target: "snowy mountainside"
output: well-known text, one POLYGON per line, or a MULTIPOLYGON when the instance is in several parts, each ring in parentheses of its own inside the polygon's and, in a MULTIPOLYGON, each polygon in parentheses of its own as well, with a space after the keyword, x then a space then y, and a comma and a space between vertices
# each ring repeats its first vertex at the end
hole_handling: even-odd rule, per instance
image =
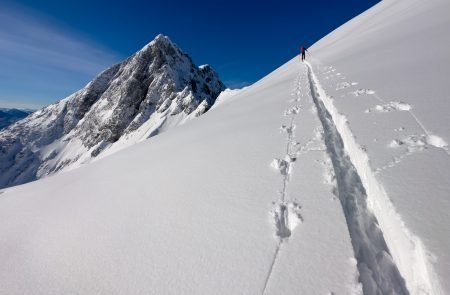
POLYGON ((84 88, 68 97, 37 112, 0 132, 0 187, 9 186, 28 182, 59 171, 73 168, 90 161, 107 150, 109 154, 205 113, 214 103, 216 98, 225 87, 213 69, 207 65, 196 67, 189 56, 184 53, 165 36, 159 35, 154 40, 124 62, 111 67, 100 74, 84 88))
POLYGON ((351 148, 365 151, 366 156, 357 160, 367 179, 367 183, 379 198, 388 198, 392 204, 383 208, 373 204, 373 211, 389 211, 382 223, 388 220, 400 220, 396 229, 391 222, 389 226, 392 237, 387 242, 395 240, 403 246, 396 250, 394 243, 389 245, 398 266, 409 283, 409 291, 413 294, 422 294, 421 289, 433 290, 431 294, 450 294, 450 284, 446 278, 450 277, 450 214, 450 154, 448 144, 450 140, 450 128, 449 119, 450 107, 448 80, 450 73, 450 16, 450 2, 443 0, 419 1, 385 0, 328 35, 311 47, 312 65, 326 93, 337 120, 342 124, 342 132, 356 139, 357 144, 351 148), (414 264, 405 263, 408 252, 425 258, 416 260, 414 264), (375 179, 379 183, 376 187, 373 183, 375 179))
MULTIPOLYGON (((420 119, 424 126, 442 138, 446 143, 450 143, 450 124, 444 124, 436 118, 448 118, 450 106, 449 94, 446 85, 450 76, 450 55, 449 51, 450 43, 450 35, 448 31, 450 24, 450 19, 448 15, 449 2, 445 0, 433 0, 427 1, 413 0, 385 1, 379 2, 376 9, 371 9, 336 30, 315 44, 311 49, 311 53, 323 64, 332 64, 336 70, 349 79, 357 77, 360 85, 356 90, 370 84, 371 89, 380 97, 395 101, 401 101, 413 106, 413 111, 420 119)), ((346 88, 347 84, 340 84, 341 88, 346 88)))
MULTIPOLYGON (((445 112, 449 111, 447 101, 438 93, 447 93, 448 84, 435 84, 450 66, 445 57, 437 67, 441 55, 429 56, 427 62, 433 65, 419 85, 413 84, 416 74, 409 65, 422 66, 414 54, 401 50, 405 38, 398 37, 415 29, 432 28, 434 32, 449 31, 449 5, 445 1, 385 0, 324 38, 309 50, 308 63, 302 63, 297 56, 256 83, 241 91, 223 93, 217 105, 197 119, 78 169, 0 191, 0 293, 11 294, 93 294, 363 294, 367 295, 390 294, 436 295, 449 294, 450 248, 450 157, 448 153, 445 112), (368 42, 382 49, 383 60, 365 47, 368 42), (441 110, 435 116, 428 102, 429 94, 441 110), (433 93, 420 89, 432 87, 433 93)), ((442 53, 446 38, 427 31, 428 48, 442 53)))

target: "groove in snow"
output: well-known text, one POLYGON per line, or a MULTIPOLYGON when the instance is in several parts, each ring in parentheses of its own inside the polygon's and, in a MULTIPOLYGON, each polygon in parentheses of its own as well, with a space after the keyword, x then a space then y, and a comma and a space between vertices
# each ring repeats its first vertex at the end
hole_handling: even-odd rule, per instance
MULTIPOLYGON (((326 139, 339 182, 338 192, 362 194, 363 199, 356 199, 350 202, 340 197, 346 216, 351 236, 359 268, 361 262, 368 263, 373 277, 381 279, 379 287, 389 287, 404 293, 411 292, 411 294, 443 294, 438 280, 429 261, 429 255, 419 238, 413 235, 406 226, 392 204, 383 187, 377 180, 374 172, 371 168, 368 156, 356 142, 347 123, 345 116, 339 114, 332 101, 326 94, 314 74, 311 65, 307 63, 311 90, 323 124, 327 129, 326 139), (346 181, 356 181, 355 188, 348 187, 346 181), (350 212, 351 206, 357 206, 358 212, 350 212), (357 224, 349 223, 354 218, 361 223, 357 224), (364 226, 360 233, 355 225, 364 226), (362 262, 358 259, 370 259, 362 262), (363 237, 371 239, 368 240, 360 239, 363 237), (346 214, 352 213, 353 217, 346 214), (345 190, 346 186, 350 191, 345 190), (398 286, 392 285, 398 283, 398 286)), ((372 286, 365 286, 364 294, 370 294, 366 289, 372 286)), ((355 196, 349 193, 350 198, 355 196)))
POLYGON ((336 178, 337 186, 337 194, 342 206, 346 220, 357 262, 357 266, 360 274, 360 280, 363 286, 364 294, 409 294, 404 281, 392 259, 381 230, 378 225, 377 219, 369 209, 367 205, 367 195, 361 179, 345 150, 343 141, 331 117, 320 98, 311 75, 311 69, 308 67, 308 75, 310 83, 311 93, 312 98, 317 109, 318 115, 323 127, 324 133, 324 139, 327 151, 331 159, 336 178))

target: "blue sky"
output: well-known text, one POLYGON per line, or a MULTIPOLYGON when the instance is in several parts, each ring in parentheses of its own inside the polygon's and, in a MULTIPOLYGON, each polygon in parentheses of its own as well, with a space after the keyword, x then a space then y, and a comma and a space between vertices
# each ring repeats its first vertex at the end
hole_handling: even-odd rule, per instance
POLYGON ((240 87, 255 82, 297 54, 300 44, 309 46, 345 22, 379 2, 374 0, 253 1, 178 1, 139 1, 131 0, 118 2, 90 0, 67 1, 53 0, 19 0, 13 1, 3 0, 0 4, 0 107, 15 107, 36 108, 44 106, 63 98, 81 88, 99 72, 111 65, 124 59, 148 43, 159 33, 167 35, 187 53, 191 56, 197 65, 209 63, 217 70, 222 80, 230 87, 240 87))

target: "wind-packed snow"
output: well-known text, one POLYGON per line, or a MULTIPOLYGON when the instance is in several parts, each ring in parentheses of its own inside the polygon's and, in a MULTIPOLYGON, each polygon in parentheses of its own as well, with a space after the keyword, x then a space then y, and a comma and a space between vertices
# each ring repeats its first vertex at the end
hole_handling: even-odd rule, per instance
POLYGON ((309 49, 308 63, 303 63, 296 57, 252 86, 242 90, 224 92, 209 111, 196 119, 79 168, 31 183, 2 190, 0 196, 0 294, 367 294, 448 294, 450 271, 450 166, 447 91, 443 76, 449 74, 450 62, 446 53, 450 43, 443 33, 450 28, 450 4, 444 1, 386 0, 329 35, 309 49), (414 30, 421 32, 428 49, 436 52, 422 60, 406 49, 414 30), (427 76, 420 79, 412 69, 419 71, 426 65, 427 76))

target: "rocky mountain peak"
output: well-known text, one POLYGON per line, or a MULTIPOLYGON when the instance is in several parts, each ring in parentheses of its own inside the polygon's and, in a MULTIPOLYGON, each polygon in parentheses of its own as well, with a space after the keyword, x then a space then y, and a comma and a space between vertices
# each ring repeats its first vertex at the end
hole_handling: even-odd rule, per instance
POLYGON ((0 187, 23 183, 66 169, 77 167, 108 151, 108 154, 145 139, 202 114, 208 110, 225 87, 214 70, 208 65, 197 67, 189 56, 180 49, 166 36, 160 34, 153 40, 126 60, 105 70, 82 89, 56 103, 38 111, 21 121, 0 132, 0 187))

